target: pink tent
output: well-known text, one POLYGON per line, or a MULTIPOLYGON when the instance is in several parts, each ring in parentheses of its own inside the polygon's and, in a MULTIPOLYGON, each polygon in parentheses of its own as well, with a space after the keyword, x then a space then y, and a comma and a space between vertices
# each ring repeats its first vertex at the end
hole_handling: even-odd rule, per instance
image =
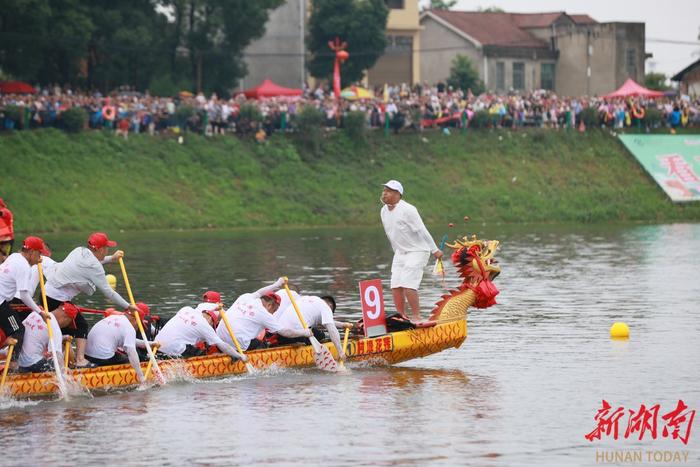
POLYGON ((631 79, 627 79, 623 85, 620 88, 613 92, 602 97, 605 98, 621 98, 635 96, 649 97, 651 98, 664 97, 664 93, 659 91, 650 90, 640 85, 631 79))
POLYGON ((243 93, 247 98, 254 99, 283 96, 300 96, 303 90, 299 89, 287 88, 276 84, 269 79, 265 79, 260 85, 243 91, 236 94, 243 93))

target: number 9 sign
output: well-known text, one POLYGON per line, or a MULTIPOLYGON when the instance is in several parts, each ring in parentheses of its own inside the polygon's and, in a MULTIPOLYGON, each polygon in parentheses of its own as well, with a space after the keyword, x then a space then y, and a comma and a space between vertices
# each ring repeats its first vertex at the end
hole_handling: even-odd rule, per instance
POLYGON ((364 328, 366 337, 373 337, 387 333, 382 286, 380 279, 371 280, 361 281, 359 284, 362 307, 364 328))

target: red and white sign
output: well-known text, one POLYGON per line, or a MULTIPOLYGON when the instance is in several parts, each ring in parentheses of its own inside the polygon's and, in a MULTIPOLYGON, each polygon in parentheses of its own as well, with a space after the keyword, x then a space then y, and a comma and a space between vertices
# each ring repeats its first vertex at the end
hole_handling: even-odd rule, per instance
POLYGON ((382 335, 387 333, 382 285, 380 279, 361 281, 359 285, 362 308, 364 328, 366 337, 372 337, 382 335))

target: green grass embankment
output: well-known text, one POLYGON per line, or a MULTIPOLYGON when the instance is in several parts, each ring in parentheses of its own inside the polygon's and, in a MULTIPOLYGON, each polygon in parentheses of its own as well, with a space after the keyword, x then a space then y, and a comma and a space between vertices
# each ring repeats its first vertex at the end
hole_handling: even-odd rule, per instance
POLYGON ((278 135, 263 145, 229 136, 215 138, 187 135, 185 144, 179 145, 174 139, 144 135, 131 136, 128 141, 104 133, 90 132, 73 135, 53 130, 9 133, 0 136, 0 193, 15 214, 16 229, 26 232, 70 230, 293 226, 310 225, 372 225, 377 224, 381 183, 393 177, 404 182, 406 200, 418 206, 426 222, 454 222, 466 215, 479 222, 509 222, 700 221, 700 203, 674 205, 616 139, 598 130, 582 134, 572 131, 483 131, 448 135, 432 132, 385 137, 379 133, 370 135, 367 144, 353 143, 342 131, 326 136, 321 155, 311 156, 287 136, 278 135))

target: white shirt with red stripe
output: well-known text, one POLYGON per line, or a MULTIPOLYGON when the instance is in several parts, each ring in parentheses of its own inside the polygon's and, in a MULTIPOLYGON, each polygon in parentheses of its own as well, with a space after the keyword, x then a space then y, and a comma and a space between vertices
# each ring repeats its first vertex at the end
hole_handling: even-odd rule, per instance
MULTIPOLYGON (((23 322, 25 329, 23 341, 20 353, 18 359, 18 365, 22 368, 30 367, 46 357, 46 352, 48 352, 49 340, 47 325, 41 315, 33 311, 23 322)), ((53 334, 53 341, 59 362, 63 361, 62 346, 62 333, 56 318, 52 316, 50 320, 53 334)))
MULTIPOLYGON (((242 350, 246 350, 250 344, 250 340, 256 338, 265 328, 272 332, 278 332, 285 327, 280 326, 277 319, 265 309, 257 293, 248 293, 240 296, 226 312, 226 316, 231 326, 233 332, 241 346, 242 350)), ((234 345, 232 340, 227 330, 223 318, 219 324, 216 331, 219 337, 231 345, 234 345)))
POLYGON ((176 315, 169 320, 158 334, 155 339, 160 345, 159 351, 167 355, 174 356, 180 356, 185 350, 187 345, 195 345, 199 342, 205 342, 209 345, 217 345, 223 343, 223 341, 216 332, 203 315, 201 311, 208 310, 216 310, 218 306, 212 303, 203 303, 197 307, 197 309, 187 306, 179 310, 176 315))
POLYGON ((123 315, 112 315, 101 320, 93 326, 88 335, 87 340, 86 355, 95 358, 105 360, 112 358, 115 354, 118 348, 122 348, 131 347, 135 349, 136 343, 136 331, 127 317, 123 315))

